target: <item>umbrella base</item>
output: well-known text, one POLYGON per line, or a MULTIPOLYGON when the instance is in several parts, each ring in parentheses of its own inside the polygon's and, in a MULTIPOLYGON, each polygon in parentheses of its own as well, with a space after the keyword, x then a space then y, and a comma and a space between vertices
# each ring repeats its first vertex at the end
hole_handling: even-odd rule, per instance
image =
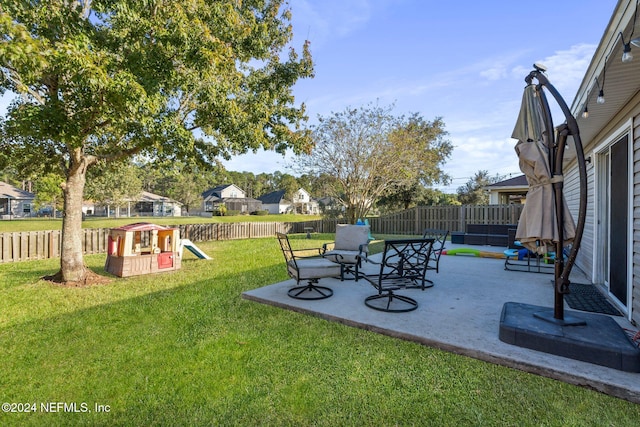
POLYGON ((586 321, 582 318, 578 316, 564 315, 563 319, 557 319, 554 317, 555 313, 553 309, 545 309, 547 310, 540 311, 533 314, 536 318, 562 326, 586 326, 586 321))
POLYGON ((550 321, 549 316, 553 317, 553 310, 545 307, 512 302, 504 303, 500 321, 499 339, 504 342, 518 346, 628 372, 640 372, 640 349, 629 338, 621 327, 610 316, 588 313, 569 312, 564 321, 556 319, 550 321))

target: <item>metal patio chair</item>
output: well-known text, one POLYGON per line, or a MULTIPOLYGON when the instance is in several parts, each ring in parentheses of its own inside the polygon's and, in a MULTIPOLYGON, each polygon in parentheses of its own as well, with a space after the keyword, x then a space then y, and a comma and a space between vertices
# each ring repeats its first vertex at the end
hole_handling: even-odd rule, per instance
MULTIPOLYGON (((444 249, 447 238, 449 234, 449 230, 437 229, 425 229, 423 232, 423 238, 429 238, 434 239, 433 248, 430 255, 429 262, 427 266, 427 270, 435 270, 436 273, 439 273, 439 264, 440 258, 444 249)), ((433 286, 433 281, 428 279, 427 278, 427 282, 431 284, 427 287, 433 286)))
POLYGON ((277 237, 285 259, 287 271, 290 277, 296 280, 296 286, 288 290, 288 294, 291 298, 310 300, 314 300, 328 298, 333 295, 333 290, 327 287, 317 285, 320 278, 341 277, 343 266, 321 256, 322 248, 304 249, 293 250, 287 235, 282 233, 276 233, 277 237), (307 285, 300 285, 300 281, 307 281, 307 285))
POLYGON ((353 274, 357 282, 361 264, 361 259, 367 256, 369 249, 369 239, 370 227, 365 225, 337 224, 336 228, 335 241, 323 245, 323 250, 322 255, 326 258, 343 265, 343 271, 340 279, 343 280, 346 273, 353 274))
POLYGON ((362 258, 367 262, 380 265, 379 274, 365 275, 361 276, 377 289, 378 293, 365 298, 365 305, 374 309, 387 312, 406 312, 414 310, 419 306, 415 299, 393 292, 400 289, 419 288, 423 290, 430 286, 425 278, 434 240, 430 238, 426 239, 414 239, 386 240, 381 263, 373 261, 369 258, 362 258))

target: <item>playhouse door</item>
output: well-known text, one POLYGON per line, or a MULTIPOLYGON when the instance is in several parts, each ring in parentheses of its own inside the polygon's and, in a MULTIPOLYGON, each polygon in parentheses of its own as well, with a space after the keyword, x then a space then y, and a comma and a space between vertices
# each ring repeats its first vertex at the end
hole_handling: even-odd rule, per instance
POLYGON ((174 256, 173 252, 163 252, 158 254, 158 268, 160 269, 164 269, 173 267, 173 256, 174 256))

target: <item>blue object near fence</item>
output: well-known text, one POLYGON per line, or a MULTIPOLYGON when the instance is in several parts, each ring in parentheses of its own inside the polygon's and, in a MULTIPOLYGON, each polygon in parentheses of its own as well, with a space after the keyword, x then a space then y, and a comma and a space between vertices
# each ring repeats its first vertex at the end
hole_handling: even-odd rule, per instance
MULTIPOLYGON (((363 220, 359 218, 358 219, 355 225, 366 226, 364 225, 369 226, 369 222, 368 219, 363 220)), ((369 234, 368 238, 370 241, 375 239, 371 234, 371 230, 369 230, 369 234)))

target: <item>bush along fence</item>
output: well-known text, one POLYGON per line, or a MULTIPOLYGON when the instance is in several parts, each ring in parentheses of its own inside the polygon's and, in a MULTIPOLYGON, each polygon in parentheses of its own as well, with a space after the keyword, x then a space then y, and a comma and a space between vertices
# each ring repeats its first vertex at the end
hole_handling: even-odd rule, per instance
MULTIPOLYGON (((464 231, 467 224, 517 224, 523 205, 466 205, 459 206, 418 207, 382 217, 369 218, 372 233, 419 235, 426 228, 447 229, 451 231, 464 231)), ((194 242, 270 237, 275 236, 276 232, 289 233, 306 233, 309 228, 318 233, 334 233, 338 223, 343 222, 333 219, 298 222, 255 222, 188 224, 178 226, 181 238, 188 239, 194 242)), ((61 230, 49 231, 13 232, 0 233, 0 263, 55 258, 60 256, 61 248, 61 230)), ((85 254, 93 254, 106 253, 108 228, 84 229, 82 245, 85 254)))

